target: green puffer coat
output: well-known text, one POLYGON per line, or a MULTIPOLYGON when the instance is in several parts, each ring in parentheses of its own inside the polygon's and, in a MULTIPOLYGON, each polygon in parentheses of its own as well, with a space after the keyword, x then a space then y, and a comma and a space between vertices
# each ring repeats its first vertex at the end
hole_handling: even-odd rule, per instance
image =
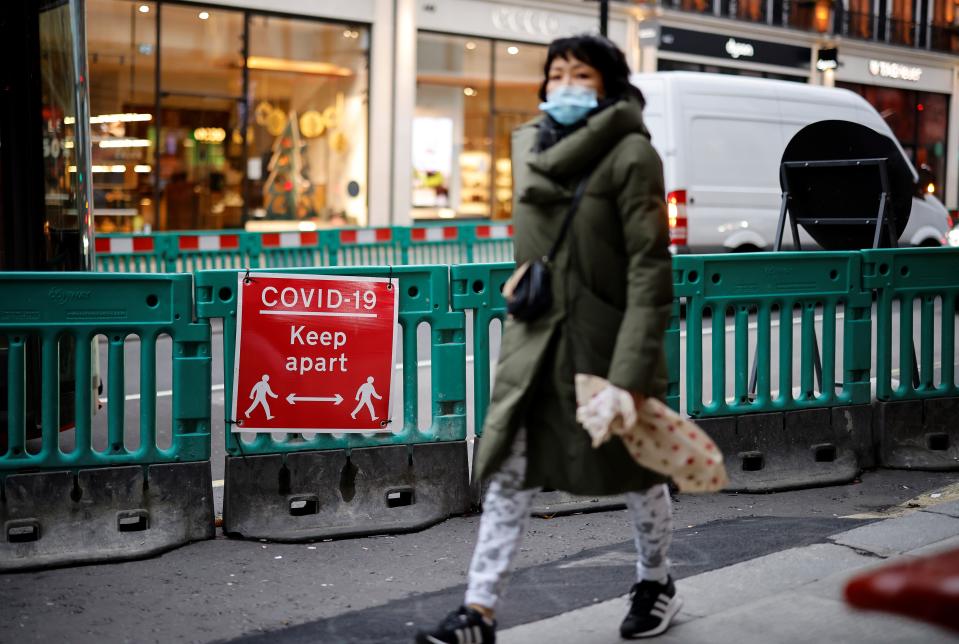
POLYGON ((589 174, 584 195, 552 267, 553 305, 550 311, 529 324, 509 318, 505 324, 495 383, 476 462, 476 475, 483 480, 496 471, 508 454, 518 428, 526 426, 528 447, 527 487, 540 486, 585 495, 604 495, 643 490, 666 479, 634 463, 618 436, 594 450, 586 431, 575 420, 574 374, 580 372, 603 376, 622 389, 660 398, 665 393, 666 373, 663 339, 672 303, 672 279, 662 165, 643 123, 641 105, 632 99, 620 101, 591 116, 586 124, 541 153, 534 152, 538 120, 522 126, 513 132, 514 216, 515 257, 517 264, 546 255, 558 232, 580 179, 589 174))

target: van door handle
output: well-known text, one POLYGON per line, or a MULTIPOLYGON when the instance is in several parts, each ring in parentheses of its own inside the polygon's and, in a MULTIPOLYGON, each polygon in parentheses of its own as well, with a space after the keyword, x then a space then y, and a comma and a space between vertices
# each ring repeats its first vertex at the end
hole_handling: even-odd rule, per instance
POLYGON ((690 196, 688 199, 688 203, 690 204, 694 204, 695 203, 695 199, 694 198, 690 196))

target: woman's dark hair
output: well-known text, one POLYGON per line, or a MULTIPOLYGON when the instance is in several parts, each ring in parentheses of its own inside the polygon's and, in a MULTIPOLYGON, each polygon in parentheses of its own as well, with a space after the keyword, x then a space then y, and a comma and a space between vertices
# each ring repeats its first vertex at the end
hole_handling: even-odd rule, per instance
POLYGON ((590 34, 584 34, 556 39, 550 44, 544 67, 544 79, 539 90, 540 100, 546 101, 546 87, 552 62, 558 57, 567 60, 572 57, 596 69, 602 76, 606 98, 614 101, 626 97, 633 97, 645 105, 645 101, 640 90, 629 82, 630 71, 624 54, 614 43, 602 36, 590 34))

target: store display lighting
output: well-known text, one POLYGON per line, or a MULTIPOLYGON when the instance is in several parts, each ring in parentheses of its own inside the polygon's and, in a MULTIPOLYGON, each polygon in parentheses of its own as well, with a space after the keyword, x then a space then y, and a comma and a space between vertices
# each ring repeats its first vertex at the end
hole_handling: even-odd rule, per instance
POLYGON ((151 8, 147 5, 143 4, 138 7, 138 11, 141 13, 145 14, 149 13, 150 9, 151 8))
POLYGON ((150 165, 134 165, 134 172, 143 174, 150 173, 152 169, 150 165))
POLYGON ((343 37, 349 39, 355 39, 359 38, 359 32, 354 30, 348 29, 343 32, 343 37))
POLYGON ((473 97, 477 95, 477 91, 473 88, 471 87, 466 87, 463 91, 464 95, 468 97, 473 97))
POLYGON ((194 129, 194 138, 196 141, 208 143, 220 143, 224 141, 226 137, 226 133, 223 128, 213 127, 202 127, 194 129))
POLYGON ((331 63, 311 61, 301 61, 260 56, 250 56, 247 60, 248 69, 291 72, 329 76, 348 77, 352 75, 352 71, 346 68, 335 65, 331 63))
POLYGON ((507 53, 511 55, 517 55, 519 52, 519 48, 516 46, 509 46, 507 49, 507 53))
MULTIPOLYGON (((144 113, 124 113, 120 114, 105 114, 90 117, 90 124, 133 122, 149 121, 152 120, 152 115, 144 113)), ((75 123, 75 117, 64 117, 64 124, 70 125, 75 123)))
POLYGON ((477 47, 476 43, 473 41, 467 41, 465 44, 465 48, 468 50, 472 51, 476 49, 477 47))
POLYGON ((206 11, 202 11, 198 13, 198 18, 201 20, 208 20, 210 17, 210 13, 206 11))
MULTIPOLYGON (((125 165, 113 165, 109 166, 105 165, 94 165, 90 168, 92 173, 123 173, 127 170, 125 165)), ((77 172, 77 168, 74 164, 68 167, 68 172, 73 173, 77 172)))
POLYGON ((930 182, 927 186, 926 190, 928 194, 935 194, 935 184, 930 182))
POLYGON ((98 145, 101 148, 125 148, 150 147, 150 141, 146 139, 113 139, 100 141, 98 145))

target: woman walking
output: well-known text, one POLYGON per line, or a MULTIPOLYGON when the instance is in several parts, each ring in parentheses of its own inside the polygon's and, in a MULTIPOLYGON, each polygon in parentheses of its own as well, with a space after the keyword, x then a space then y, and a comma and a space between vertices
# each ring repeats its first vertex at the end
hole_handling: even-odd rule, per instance
POLYGON ((672 531, 671 504, 664 477, 636 464, 618 437, 594 449, 578 418, 585 424, 633 418, 644 397, 663 397, 666 383, 663 337, 672 303, 672 281, 662 167, 642 120, 643 97, 629 82, 629 71, 623 53, 604 37, 585 35, 555 40, 549 47, 540 94, 543 116, 513 132, 515 257, 518 265, 550 256, 552 303, 537 318, 506 321, 493 394, 475 466, 475 476, 488 483, 464 604, 430 632, 419 633, 417 643, 485 644, 496 641, 494 611, 528 522, 532 497, 544 486, 586 496, 625 494, 638 550, 637 581, 630 591, 630 608, 619 630, 624 638, 650 637, 664 632, 681 605, 668 569, 667 553, 672 531), (576 372, 606 377, 610 385, 577 411, 574 384, 576 372))

